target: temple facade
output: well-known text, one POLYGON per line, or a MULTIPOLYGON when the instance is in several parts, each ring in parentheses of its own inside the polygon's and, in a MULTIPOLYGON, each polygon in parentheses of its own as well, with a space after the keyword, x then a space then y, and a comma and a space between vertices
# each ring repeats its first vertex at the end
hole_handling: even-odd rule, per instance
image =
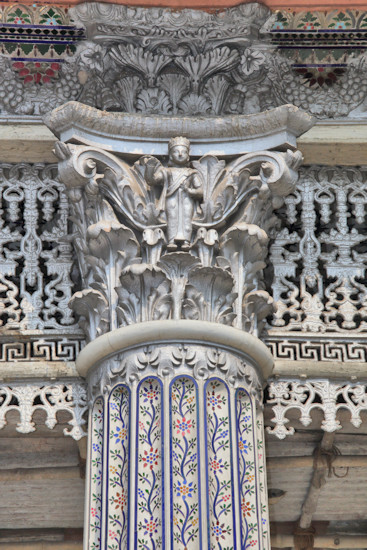
POLYGON ((0 550, 238 550, 367 548, 367 225, 367 137, 367 6, 315 6, 246 3, 235 5, 182 4, 168 0, 159 5, 110 3, 1 4, 0 110, 0 324, 0 550))

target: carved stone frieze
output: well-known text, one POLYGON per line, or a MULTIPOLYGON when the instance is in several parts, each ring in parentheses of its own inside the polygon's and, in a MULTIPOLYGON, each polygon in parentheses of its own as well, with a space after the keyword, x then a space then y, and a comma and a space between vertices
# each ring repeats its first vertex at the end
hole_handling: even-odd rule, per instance
POLYGON ((69 382, 57 383, 47 385, 43 383, 28 384, 24 383, 5 385, 0 385, 0 429, 7 425, 6 416, 10 411, 17 411, 20 417, 16 428, 18 432, 25 434, 35 431, 36 427, 33 418, 36 411, 42 411, 46 414, 45 425, 52 430, 57 424, 57 413, 62 411, 70 414, 71 418, 67 423, 71 426, 64 429, 64 434, 78 440, 87 435, 85 430, 86 424, 87 400, 85 384, 79 381, 69 382))
POLYGON ((111 4, 83 3, 71 10, 78 33, 85 26, 87 39, 80 42, 74 55, 69 55, 57 66, 57 77, 40 82, 24 80, 10 57, 0 57, 0 109, 3 114, 41 115, 70 100, 76 100, 101 109, 133 113, 179 115, 233 115, 257 113, 289 102, 320 117, 340 117, 357 110, 364 110, 363 103, 367 94, 367 81, 365 75, 365 53, 349 57, 343 64, 343 74, 329 87, 310 87, 294 67, 294 60, 288 59, 272 40, 272 28, 274 17, 269 9, 260 4, 244 4, 217 14, 193 10, 172 11, 159 8, 132 8, 111 4))
POLYGON ((278 438, 283 439, 288 435, 294 433, 294 428, 285 426, 290 421, 286 416, 289 411, 300 411, 300 421, 305 427, 312 423, 311 412, 315 409, 321 410, 324 414, 324 419, 320 427, 327 432, 332 432, 342 428, 341 424, 337 417, 338 411, 346 408, 350 413, 350 421, 352 425, 358 428, 362 422, 360 414, 367 410, 367 387, 363 384, 334 383, 327 380, 311 380, 306 382, 292 381, 281 381, 271 382, 269 386, 269 398, 266 405, 271 405, 275 417, 271 420, 275 425, 267 428, 268 433, 275 434, 278 438))
POLYGON ((286 333, 274 335, 271 330, 271 334, 265 338, 266 343, 272 354, 275 361, 283 361, 298 362, 303 361, 303 365, 308 365, 310 362, 317 363, 321 362, 331 364, 336 362, 340 363, 358 364, 362 365, 367 363, 367 337, 360 335, 352 337, 344 332, 332 338, 330 334, 318 334, 310 335, 286 333))
POLYGON ((146 345, 115 355, 101 363, 91 370, 88 376, 89 403, 93 403, 98 396, 108 394, 113 386, 120 383, 126 383, 130 385, 137 383, 142 379, 151 376, 157 376, 162 379, 170 380, 176 376, 185 375, 193 376, 195 380, 205 380, 211 377, 223 378, 230 386, 235 388, 240 384, 246 383, 247 389, 256 401, 258 406, 262 407, 262 382, 256 368, 242 358, 219 347, 199 345, 184 342, 174 345, 146 345))
POLYGON ((70 200, 75 247, 82 281, 82 289, 75 294, 69 304, 83 319, 88 341, 117 328, 140 322, 168 319, 193 319, 231 325, 256 335, 260 334, 266 318, 273 310, 273 300, 264 287, 263 274, 267 252, 268 233, 277 221, 273 211, 294 188, 301 157, 300 152, 275 152, 263 151, 243 155, 230 162, 208 155, 190 162, 189 151, 190 142, 184 137, 170 139, 168 163, 148 154, 133 162, 96 147, 58 143, 55 150, 59 158, 59 174, 70 200))
POLYGON ((55 362, 71 362, 75 361, 83 345, 83 334, 78 334, 78 330, 76 334, 56 334, 51 332, 46 336, 41 336, 35 332, 27 337, 20 338, 19 332, 15 331, 13 333, 6 331, 6 335, 0 339, 0 363, 8 363, 15 362, 19 363, 40 361, 55 362))

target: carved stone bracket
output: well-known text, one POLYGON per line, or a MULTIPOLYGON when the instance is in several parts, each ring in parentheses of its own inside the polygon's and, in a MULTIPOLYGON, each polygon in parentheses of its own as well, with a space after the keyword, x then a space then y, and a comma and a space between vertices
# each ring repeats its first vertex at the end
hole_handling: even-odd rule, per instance
POLYGON ((64 434, 78 440, 87 435, 85 430, 86 426, 85 414, 87 410, 86 388, 84 382, 73 382, 57 383, 48 385, 42 384, 23 383, 0 386, 0 429, 5 427, 7 423, 6 416, 10 411, 17 411, 20 417, 16 430, 21 433, 26 434, 37 430, 33 417, 37 411, 43 411, 46 415, 45 425, 50 429, 54 428, 58 422, 56 413, 67 412, 72 418, 67 422, 70 426, 63 430, 64 434))
POLYGON ((337 417, 338 410, 345 409, 351 413, 350 421, 352 425, 358 428, 362 422, 359 413, 367 411, 367 388, 365 384, 334 383, 327 380, 312 380, 304 382, 296 381, 283 381, 271 382, 269 386, 269 398, 266 404, 272 406, 274 417, 272 421, 275 427, 267 427, 268 432, 283 440, 286 436, 294 433, 294 428, 285 426, 290 422, 286 416, 289 411, 300 411, 300 422, 307 427, 311 422, 311 412, 317 408, 325 414, 320 428, 327 432, 331 432, 341 429, 341 424, 337 417))

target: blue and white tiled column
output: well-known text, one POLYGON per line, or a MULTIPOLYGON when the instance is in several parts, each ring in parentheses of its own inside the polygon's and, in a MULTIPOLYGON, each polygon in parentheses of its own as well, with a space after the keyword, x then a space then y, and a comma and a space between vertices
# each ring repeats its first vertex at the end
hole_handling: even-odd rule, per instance
POLYGON ((260 401, 263 376, 271 361, 263 344, 254 337, 229 327, 214 325, 222 341, 212 341, 198 321, 178 321, 175 336, 165 332, 161 321, 115 330, 115 341, 119 342, 119 334, 129 330, 128 345, 117 343, 116 351, 101 359, 107 335, 89 344, 78 360, 84 374, 87 369, 91 404, 85 550, 169 550, 190 550, 269 549, 265 461, 260 401), (140 339, 146 325, 157 327, 154 344, 151 333, 146 345, 133 343, 140 339), (185 325, 185 335, 180 338, 180 328, 185 325), (226 340, 229 333, 234 334, 234 341, 226 340), (249 352, 244 351, 248 342, 249 352), (236 337, 241 344, 236 346, 236 337))

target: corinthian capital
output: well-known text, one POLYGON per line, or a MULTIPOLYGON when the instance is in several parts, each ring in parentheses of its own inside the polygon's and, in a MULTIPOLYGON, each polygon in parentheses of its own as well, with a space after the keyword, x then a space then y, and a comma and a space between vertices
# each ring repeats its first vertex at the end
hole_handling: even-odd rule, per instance
POLYGON ((48 119, 49 126, 66 141, 72 130, 73 144, 58 142, 55 151, 59 159, 59 174, 67 189, 71 204, 74 241, 83 287, 71 300, 71 307, 84 318, 89 339, 120 327, 135 323, 166 319, 189 319, 227 324, 259 336, 265 318, 272 312, 273 299, 264 289, 263 278, 269 233, 276 222, 273 212, 294 188, 302 156, 295 148, 295 137, 313 124, 309 116, 290 106, 229 122, 222 119, 207 119, 204 128, 199 128, 197 119, 164 118, 159 129, 152 118, 100 113, 88 107, 85 119, 79 116, 85 107, 72 104, 54 112, 48 119), (263 142, 283 150, 255 150, 263 142), (115 126, 120 116, 121 126, 115 126))

